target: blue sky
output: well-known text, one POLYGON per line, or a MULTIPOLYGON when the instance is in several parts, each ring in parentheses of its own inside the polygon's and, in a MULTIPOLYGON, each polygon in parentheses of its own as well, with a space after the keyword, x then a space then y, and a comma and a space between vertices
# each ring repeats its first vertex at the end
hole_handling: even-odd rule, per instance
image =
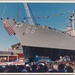
MULTIPOLYGON (((68 11, 72 11, 71 10, 75 11, 75 3, 29 3, 31 9, 35 17, 36 16, 40 16, 38 17, 45 16, 51 16, 51 18, 44 18, 36 19, 37 23, 41 25, 48 26, 50 26, 57 29, 61 30, 65 30, 66 28, 66 27, 65 23, 69 22, 69 18, 65 18, 67 17, 72 13, 68 11), (66 14, 61 15, 57 16, 53 16, 56 14, 60 14, 64 12, 66 12, 66 14)), ((24 8, 23 3, 0 3, 0 17, 2 17, 6 18, 7 17, 14 18, 19 21, 21 22, 23 19, 23 18, 27 16, 24 8), (3 13, 4 11, 4 15, 3 13)), ((8 34, 4 28, 2 23, 0 19, 0 49, 1 51, 7 49, 7 48, 11 48, 11 45, 15 44, 19 42, 15 36, 14 35, 10 36, 8 34)), ((28 23, 27 19, 26 22, 27 23, 28 23)))

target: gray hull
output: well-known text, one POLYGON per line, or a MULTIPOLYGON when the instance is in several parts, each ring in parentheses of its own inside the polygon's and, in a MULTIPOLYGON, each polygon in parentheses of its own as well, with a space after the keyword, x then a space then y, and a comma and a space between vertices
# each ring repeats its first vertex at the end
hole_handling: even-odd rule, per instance
POLYGON ((19 23, 22 25, 18 25, 14 22, 16 21, 4 19, 14 28, 16 35, 16 36, 20 42, 22 44, 20 45, 27 46, 38 47, 53 48, 62 49, 71 50, 75 50, 75 38, 70 36, 69 35, 55 30, 41 27, 42 26, 28 25, 24 24, 26 23, 19 23))
POLYGON ((69 53, 71 57, 71 55, 75 55, 74 51, 75 49, 75 38, 70 36, 67 34, 60 32, 56 30, 51 29, 42 27, 40 26, 32 25, 28 25, 24 23, 17 23, 16 21, 7 19, 2 19, 5 20, 12 26, 15 31, 15 34, 17 38, 21 44, 23 48, 23 51, 24 55, 28 57, 29 56, 33 57, 37 55, 42 56, 50 56, 52 58, 57 59, 60 55, 64 56, 65 55, 69 55, 69 53), (68 51, 73 51, 71 52, 68 51), (55 58, 54 56, 55 54, 55 58))

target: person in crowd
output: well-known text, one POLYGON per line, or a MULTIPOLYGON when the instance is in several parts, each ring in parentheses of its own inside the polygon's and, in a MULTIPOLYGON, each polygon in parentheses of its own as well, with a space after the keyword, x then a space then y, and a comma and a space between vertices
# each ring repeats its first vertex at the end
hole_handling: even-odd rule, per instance
POLYGON ((66 68, 66 72, 69 73, 73 73, 73 68, 71 66, 67 66, 66 68))
POLYGON ((61 63, 61 64, 58 65, 58 72, 60 72, 64 73, 65 71, 64 67, 65 69, 65 65, 61 63))
POLYGON ((73 72, 73 68, 72 68, 70 63, 68 61, 65 66, 65 69, 66 73, 69 72, 73 72))
POLYGON ((36 72, 37 66, 37 65, 34 61, 31 66, 32 70, 32 72, 36 72))
POLYGON ((55 73, 58 72, 58 66, 57 62, 53 63, 52 63, 50 67, 49 72, 55 73))
POLYGON ((26 64, 26 68, 27 72, 31 72, 31 68, 29 64, 26 64))
POLYGON ((42 63, 42 72, 48 72, 48 68, 45 63, 42 63))

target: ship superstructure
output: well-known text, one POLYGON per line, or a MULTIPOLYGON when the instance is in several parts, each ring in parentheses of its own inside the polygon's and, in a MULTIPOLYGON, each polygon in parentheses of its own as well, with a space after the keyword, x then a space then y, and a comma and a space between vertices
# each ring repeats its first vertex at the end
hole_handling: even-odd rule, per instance
POLYGON ((75 36, 75 26, 74 28, 75 21, 74 17, 75 13, 72 13, 72 15, 70 15, 70 20, 71 24, 67 26, 67 28, 65 32, 72 36, 75 36))

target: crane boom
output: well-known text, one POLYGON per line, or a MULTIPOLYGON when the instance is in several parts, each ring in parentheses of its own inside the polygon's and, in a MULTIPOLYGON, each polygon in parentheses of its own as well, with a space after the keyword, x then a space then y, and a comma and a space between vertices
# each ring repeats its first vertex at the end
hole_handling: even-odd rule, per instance
POLYGON ((30 24, 34 25, 32 18, 30 14, 30 13, 27 3, 23 3, 24 5, 24 7, 26 11, 28 17, 29 23, 30 24))

